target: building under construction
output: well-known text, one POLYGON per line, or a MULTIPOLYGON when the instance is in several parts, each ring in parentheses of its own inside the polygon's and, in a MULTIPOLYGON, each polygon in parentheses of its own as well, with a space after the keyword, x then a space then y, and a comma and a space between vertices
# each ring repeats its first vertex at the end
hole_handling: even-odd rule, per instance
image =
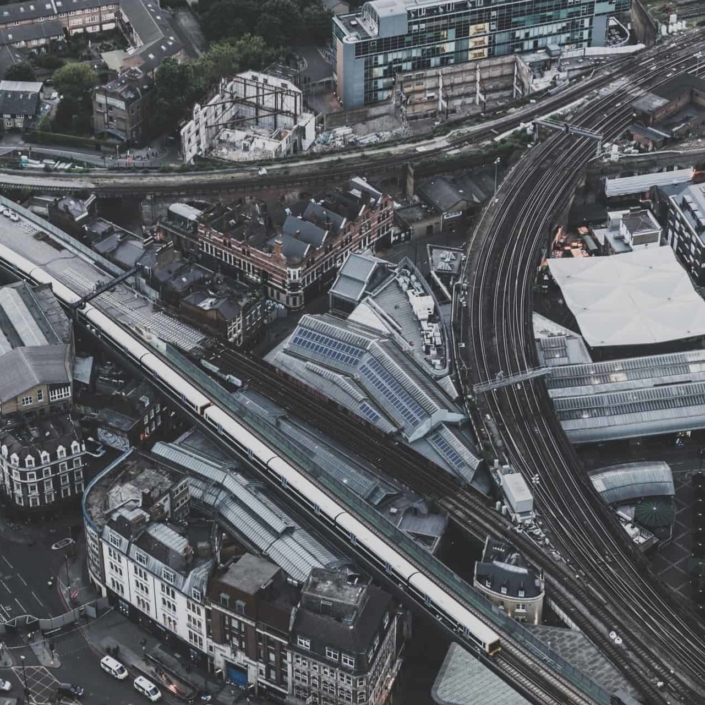
POLYGON ((193 118, 181 130, 181 141, 184 163, 190 163, 198 156, 209 156, 235 161, 250 161, 275 158, 305 151, 315 139, 315 115, 304 111, 302 91, 290 81, 250 70, 228 80, 222 79, 218 93, 205 105, 196 104, 193 109, 193 118))

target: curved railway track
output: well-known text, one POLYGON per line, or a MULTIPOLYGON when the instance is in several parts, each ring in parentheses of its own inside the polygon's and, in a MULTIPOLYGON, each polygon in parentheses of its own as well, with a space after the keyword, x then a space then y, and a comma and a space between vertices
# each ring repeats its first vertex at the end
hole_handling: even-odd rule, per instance
MULTIPOLYGON (((589 484, 576 453, 562 431, 541 380, 503 388, 485 396, 486 405, 500 430, 507 460, 534 484, 536 501, 553 539, 602 593, 630 651, 657 668, 658 679, 669 683, 674 694, 684 703, 699 703, 705 698, 705 630, 695 615, 679 606, 665 587, 650 575, 642 556, 638 555, 614 517, 589 484)), ((487 210, 471 243, 466 272, 470 296, 463 326, 469 340, 467 366, 472 381, 490 380, 499 369, 508 374, 537 365, 531 322, 531 286, 541 250, 548 242, 549 229, 570 195, 595 146, 580 138, 554 136, 525 158, 503 184, 496 202, 487 210)), ((606 140, 620 133, 629 124, 631 109, 603 101, 583 111, 576 121, 584 128, 603 133, 606 140)), ((666 68, 680 73, 695 65, 690 46, 678 51, 666 68)), ((648 66, 634 77, 641 88, 652 87, 658 80, 648 66)), ((654 701, 661 695, 651 682, 646 691, 654 701)))

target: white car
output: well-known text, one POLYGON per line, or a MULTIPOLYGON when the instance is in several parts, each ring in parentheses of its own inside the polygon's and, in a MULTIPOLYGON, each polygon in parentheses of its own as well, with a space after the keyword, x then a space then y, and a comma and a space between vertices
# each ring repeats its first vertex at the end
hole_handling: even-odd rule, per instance
POLYGON ((20 220, 19 216, 15 213, 14 212, 10 212, 9 216, 11 221, 14 222, 19 222, 20 220))
POLYGON ((9 680, 6 680, 0 679, 0 691, 2 691, 6 692, 10 690, 12 686, 9 680))
POLYGON ((134 686, 136 690, 146 696, 150 701, 155 702, 162 698, 161 693, 154 683, 142 676, 138 676, 134 681, 134 686))
POLYGON ((117 660, 109 656, 104 656, 100 663, 102 669, 117 679, 122 680, 128 677, 128 672, 124 666, 117 660))
POLYGON ((11 211, 9 209, 5 208, 3 208, 2 211, 1 211, 4 216, 8 217, 11 215, 11 211))

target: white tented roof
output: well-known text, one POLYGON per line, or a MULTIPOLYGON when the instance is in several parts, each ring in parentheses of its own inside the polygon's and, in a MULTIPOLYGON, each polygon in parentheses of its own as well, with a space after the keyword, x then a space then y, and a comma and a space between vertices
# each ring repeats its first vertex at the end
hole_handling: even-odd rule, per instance
POLYGON ((566 303, 575 317, 585 340, 591 347, 653 344, 705 335, 705 302, 695 291, 688 275, 676 259, 670 247, 664 246, 608 257, 565 259, 552 259, 548 261, 550 271, 561 289, 566 303))

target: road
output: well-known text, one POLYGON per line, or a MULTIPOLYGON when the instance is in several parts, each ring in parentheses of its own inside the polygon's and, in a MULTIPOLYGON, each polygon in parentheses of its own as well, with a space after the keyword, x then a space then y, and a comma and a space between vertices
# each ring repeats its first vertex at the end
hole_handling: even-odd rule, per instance
MULTIPOLYGON (((696 703, 705 700, 705 628, 693 613, 673 599, 673 595, 648 573, 648 568, 608 508, 595 493, 578 456, 559 425, 542 380, 504 387, 480 398, 476 417, 482 425, 487 413, 499 430, 504 449, 500 452, 496 437, 490 447, 528 479, 549 535, 581 578, 600 598, 610 616, 605 628, 617 626, 625 646, 618 651, 603 638, 603 647, 654 702, 696 703), (667 697, 655 684, 663 680, 671 689, 667 697)), ((594 144, 587 139, 556 135, 533 149, 508 177, 473 236, 466 265, 468 290, 467 307, 461 307, 462 339, 466 341, 463 359, 470 384, 492 379, 500 369, 508 375, 538 366, 531 323, 533 281, 542 251, 585 166, 594 153, 594 144)), ((643 63, 617 97, 606 95, 580 112, 573 122, 587 129, 600 131, 607 140, 622 132, 631 119, 630 103, 641 91, 660 81, 667 71, 682 72, 695 66, 693 55, 704 43, 700 31, 681 43, 677 52, 667 51, 643 63)), ((492 429, 486 424, 487 437, 493 438, 492 429)))

